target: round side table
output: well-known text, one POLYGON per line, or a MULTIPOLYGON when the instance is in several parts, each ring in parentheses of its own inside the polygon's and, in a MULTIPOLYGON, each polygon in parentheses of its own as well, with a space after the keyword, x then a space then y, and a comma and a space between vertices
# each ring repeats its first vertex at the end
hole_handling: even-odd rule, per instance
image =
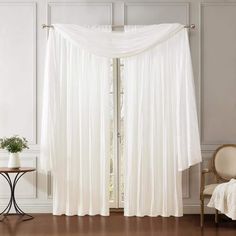
POLYGON ((10 193, 11 193, 8 205, 6 207, 0 214, 0 222, 4 221, 5 218, 10 215, 18 215, 26 218, 22 218, 23 222, 24 221, 33 219, 33 216, 30 215, 25 213, 18 205, 16 201, 15 194, 15 188, 17 183, 22 176, 28 172, 31 172, 37 170, 34 168, 23 167, 21 168, 10 168, 2 167, 4 168, 0 168, 0 175, 1 175, 5 178, 9 185, 10 189, 10 193), (16 174, 14 180, 13 178, 13 182, 8 174, 14 173, 16 174), (14 208, 16 213, 9 213, 13 205, 14 208))

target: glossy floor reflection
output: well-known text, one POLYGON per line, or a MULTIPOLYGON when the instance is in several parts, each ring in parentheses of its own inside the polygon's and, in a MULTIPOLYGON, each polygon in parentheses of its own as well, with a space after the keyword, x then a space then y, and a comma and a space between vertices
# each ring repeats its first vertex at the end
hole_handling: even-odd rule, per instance
POLYGON ((129 235, 144 236, 163 236, 191 236, 202 235, 211 236, 215 235, 220 236, 236 236, 236 222, 228 220, 224 217, 222 218, 218 227, 214 225, 214 216, 212 215, 206 216, 204 229, 202 231, 199 225, 199 215, 189 215, 179 218, 170 217, 168 218, 155 217, 157 218, 145 217, 141 218, 135 217, 124 217, 122 213, 112 213, 111 216, 107 217, 96 216, 92 217, 87 216, 81 217, 52 216, 51 214, 35 214, 35 219, 24 222, 20 222, 17 217, 10 217, 5 221, 0 223, 0 236, 52 236, 61 235, 65 236, 69 235, 90 236, 124 236, 129 235))

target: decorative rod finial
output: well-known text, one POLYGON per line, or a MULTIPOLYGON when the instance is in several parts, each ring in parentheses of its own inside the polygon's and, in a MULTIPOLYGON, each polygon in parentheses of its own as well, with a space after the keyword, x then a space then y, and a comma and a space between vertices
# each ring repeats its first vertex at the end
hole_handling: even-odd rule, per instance
POLYGON ((191 24, 190 27, 191 29, 195 29, 195 24, 191 24))

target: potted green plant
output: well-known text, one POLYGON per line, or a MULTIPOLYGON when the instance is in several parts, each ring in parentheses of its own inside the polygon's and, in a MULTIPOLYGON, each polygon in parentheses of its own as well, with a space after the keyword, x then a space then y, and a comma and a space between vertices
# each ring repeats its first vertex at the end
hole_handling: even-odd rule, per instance
POLYGON ((28 141, 23 136, 22 138, 16 135, 8 138, 0 138, 0 148, 3 149, 7 150, 9 152, 9 156, 8 167, 11 168, 19 168, 20 166, 20 151, 21 153, 24 149, 28 149, 28 141))

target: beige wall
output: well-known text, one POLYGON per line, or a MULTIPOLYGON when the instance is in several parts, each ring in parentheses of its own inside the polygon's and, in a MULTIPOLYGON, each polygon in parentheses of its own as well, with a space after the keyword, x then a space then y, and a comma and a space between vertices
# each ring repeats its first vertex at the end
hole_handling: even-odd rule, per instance
MULTIPOLYGON (((25 1, 14 0, 14 4, 9 1, 0 1, 0 136, 8 135, 14 133, 19 133, 27 137, 31 144, 31 149, 23 154, 22 163, 29 166, 37 166, 39 155, 39 149, 38 142, 40 135, 41 101, 43 66, 47 32, 41 29, 42 23, 108 24, 155 24, 167 22, 177 22, 185 24, 195 23, 196 29, 190 32, 191 49, 194 69, 199 120, 201 135, 202 151, 205 165, 215 148, 224 143, 234 143, 236 139, 236 101, 235 97, 236 79, 236 1, 210 1, 206 3, 199 1, 151 1, 128 1, 124 3, 119 1, 94 1, 74 2, 73 0, 55 1, 51 3, 44 0, 30 1, 25 1)), ((51 178, 38 170, 37 174, 28 174, 19 184, 17 189, 19 200, 23 208, 31 212, 51 212, 51 178)), ((194 167, 188 172, 184 173, 183 182, 184 208, 186 213, 199 213, 199 187, 200 165, 194 167)), ((0 177, 0 206, 4 206, 7 201, 7 186, 0 177)), ((7 153, 0 151, 0 164, 7 163, 7 153)))

